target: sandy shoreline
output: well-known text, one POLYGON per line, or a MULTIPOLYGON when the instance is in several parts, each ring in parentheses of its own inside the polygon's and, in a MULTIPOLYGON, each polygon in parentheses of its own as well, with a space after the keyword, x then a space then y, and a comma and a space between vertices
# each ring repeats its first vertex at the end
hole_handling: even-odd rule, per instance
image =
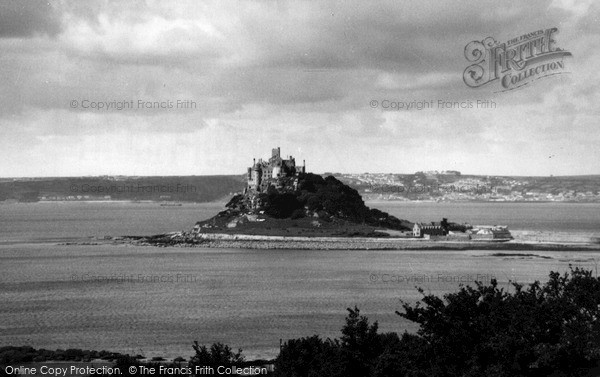
POLYGON ((198 234, 193 237, 185 237, 175 234, 158 239, 154 239, 142 237, 136 239, 126 238, 114 241, 118 243, 130 243, 139 245, 158 246, 217 248, 264 249, 335 250, 503 250, 524 251, 528 250, 565 251, 600 251, 600 244, 596 244, 580 242, 531 242, 515 241, 501 242, 479 241, 443 241, 422 239, 400 238, 375 238, 319 237, 260 236, 236 234, 207 233, 198 234))

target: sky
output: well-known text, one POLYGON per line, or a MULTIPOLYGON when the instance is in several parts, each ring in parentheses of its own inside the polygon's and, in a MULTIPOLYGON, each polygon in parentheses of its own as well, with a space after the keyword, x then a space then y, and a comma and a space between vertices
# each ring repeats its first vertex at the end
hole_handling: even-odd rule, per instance
POLYGON ((254 158, 269 158, 272 148, 280 147, 283 155, 306 161, 307 171, 353 173, 408 173, 431 170, 457 170, 465 174, 512 175, 567 175, 600 174, 600 2, 588 1, 321 1, 83 1, 0 1, 0 177, 111 175, 192 175, 243 174, 254 158), (500 92, 496 82, 473 89, 463 82, 463 73, 470 64, 465 57, 465 45, 491 37, 500 42, 556 26, 555 44, 573 55, 564 59, 565 73, 541 79, 514 90, 500 92), (392 102, 433 101, 431 108, 391 109, 392 102), (439 107, 439 102, 471 103, 473 107, 439 107), (491 109, 477 106, 477 100, 492 104, 491 109))

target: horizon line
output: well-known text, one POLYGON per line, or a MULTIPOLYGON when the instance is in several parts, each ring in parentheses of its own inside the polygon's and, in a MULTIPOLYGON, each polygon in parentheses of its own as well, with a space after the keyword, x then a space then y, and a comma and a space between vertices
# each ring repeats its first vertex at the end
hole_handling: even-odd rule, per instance
MULTIPOLYGON (((80 175, 50 176, 0 176, 0 180, 11 179, 58 178, 89 178, 112 177, 205 177, 228 176, 243 176, 247 173, 228 173, 230 174, 225 173, 221 174, 180 174, 158 175, 141 175, 119 174, 80 175)), ((513 175, 507 174, 488 174, 466 173, 460 172, 460 175, 448 174, 439 174, 437 175, 469 176, 507 177, 518 177, 523 178, 527 177, 534 178, 549 178, 572 177, 585 177, 600 176, 600 173, 599 173, 564 175, 525 175, 517 174, 513 175)), ((411 173, 387 172, 364 172, 360 173, 354 172, 330 172, 328 171, 320 173, 316 172, 306 172, 319 175, 334 175, 363 174, 378 175, 382 174, 389 175, 414 175, 419 172, 428 173, 429 171, 418 171, 411 173)))

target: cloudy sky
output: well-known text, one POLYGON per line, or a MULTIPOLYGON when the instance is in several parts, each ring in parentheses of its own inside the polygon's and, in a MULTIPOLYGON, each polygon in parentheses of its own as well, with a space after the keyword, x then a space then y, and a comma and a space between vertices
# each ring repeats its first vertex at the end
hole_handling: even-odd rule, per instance
POLYGON ((283 154, 306 160, 309 171, 412 173, 419 170, 455 170, 476 174, 539 175, 600 174, 600 8, 595 1, 355 1, 148 1, 144 2, 70 1, 0 1, 0 176, 69 176, 115 174, 140 175, 242 174, 254 157, 268 157, 272 148, 280 145, 283 154), (463 52, 467 43, 490 36, 502 42, 533 31, 557 26, 556 44, 574 55, 564 60, 567 73, 536 81, 518 90, 499 93, 497 84, 470 89, 461 79, 468 64, 463 52), (391 111, 380 106, 385 101, 435 101, 436 106, 430 109, 391 111), (495 101, 496 108, 439 109, 436 101, 495 101), (92 103, 134 101, 131 109, 91 109, 92 103), (139 101, 173 103, 173 108, 140 108, 139 101), (195 108, 176 108, 177 101, 193 101, 195 108))

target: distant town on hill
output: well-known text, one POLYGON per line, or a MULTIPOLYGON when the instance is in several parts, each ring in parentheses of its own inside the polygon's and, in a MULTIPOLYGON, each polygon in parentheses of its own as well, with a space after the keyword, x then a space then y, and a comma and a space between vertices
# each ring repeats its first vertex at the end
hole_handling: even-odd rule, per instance
POLYGON ((460 201, 474 201, 541 202, 549 201, 558 202, 600 202, 600 175, 578 176, 565 176, 527 177, 464 175, 457 171, 428 171, 411 174, 374 174, 370 173, 354 174, 326 173, 334 176, 343 182, 358 190, 365 200, 460 201))
MULTIPOLYGON (((378 173, 322 173, 324 177, 331 175, 358 191, 365 201, 380 200, 407 201, 436 201, 445 202, 468 201, 541 202, 600 202, 600 175, 578 176, 523 177, 464 175, 457 171, 427 171, 410 174, 378 173)), ((32 178, 0 178, 0 202, 77 201, 152 201, 164 203, 226 201, 235 193, 243 190, 247 184, 245 175, 196 176, 155 176, 147 177, 123 176, 32 178)))

